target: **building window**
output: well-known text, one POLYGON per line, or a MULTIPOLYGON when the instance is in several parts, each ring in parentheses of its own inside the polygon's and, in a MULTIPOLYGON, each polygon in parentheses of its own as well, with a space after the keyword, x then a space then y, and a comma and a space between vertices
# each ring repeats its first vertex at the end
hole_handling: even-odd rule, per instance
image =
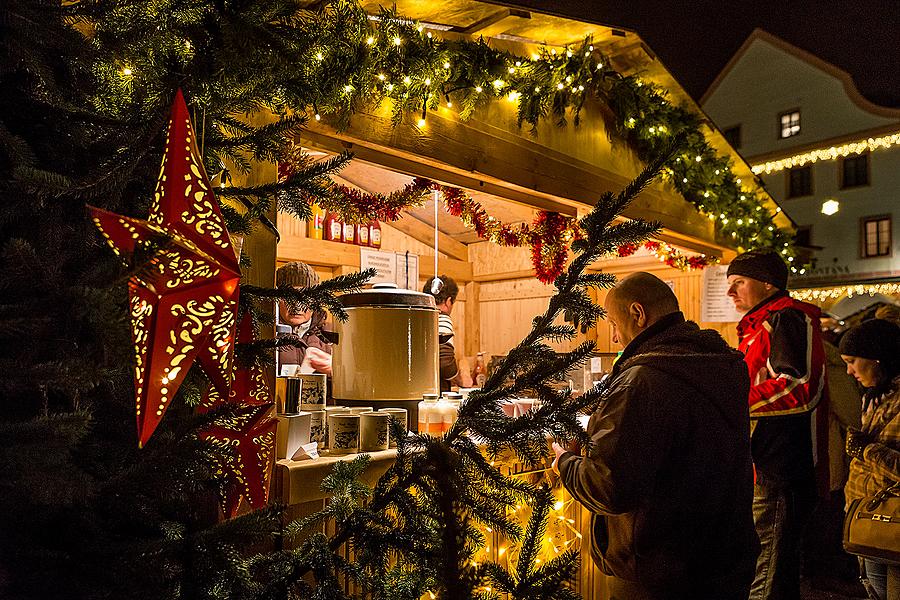
POLYGON ((869 155, 867 153, 842 159, 841 182, 841 188, 847 188, 865 185, 869 185, 869 155))
POLYGON ((780 138, 784 139, 785 138, 791 137, 800 133, 800 110, 793 110, 779 115, 780 131, 780 138))
POLYGON ((788 187, 788 198, 793 198, 812 195, 812 167, 808 165, 809 166, 793 168, 788 171, 789 184, 788 187))
POLYGON ((811 226, 802 226, 797 228, 794 238, 794 242, 796 246, 807 248, 811 248, 811 226))
POLYGON ((862 220, 862 254, 863 258, 886 256, 891 254, 891 215, 881 215, 883 216, 867 217, 862 220))
POLYGON ((742 126, 739 125, 726 129, 722 132, 725 139, 733 148, 738 149, 741 147, 741 127, 742 126))

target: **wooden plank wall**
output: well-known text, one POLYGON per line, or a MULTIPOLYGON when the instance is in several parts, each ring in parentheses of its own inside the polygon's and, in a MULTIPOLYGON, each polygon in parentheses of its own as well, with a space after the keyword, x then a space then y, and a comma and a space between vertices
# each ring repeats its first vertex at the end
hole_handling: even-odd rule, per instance
MULTIPOLYGON (((470 260, 473 264, 473 276, 480 288, 479 300, 480 322, 480 349, 491 354, 503 354, 529 332, 532 318, 545 310, 549 297, 555 292, 553 286, 542 284, 534 278, 528 249, 498 247, 487 242, 469 245, 470 260), (506 273, 508 278, 495 279, 506 273)), ((595 263, 592 268, 609 272, 621 277, 636 271, 647 271, 672 284, 686 318, 699 322, 701 311, 701 295, 702 271, 683 272, 660 263, 655 257, 638 256, 595 263)), ((622 348, 612 343, 610 325, 601 320, 596 328, 568 343, 555 345, 559 350, 567 350, 586 339, 595 339, 599 352, 615 352, 622 348)), ((731 345, 737 346, 735 323, 699 323, 702 327, 714 329, 720 332, 731 345)), ((607 292, 601 290, 594 300, 603 303, 607 292)))

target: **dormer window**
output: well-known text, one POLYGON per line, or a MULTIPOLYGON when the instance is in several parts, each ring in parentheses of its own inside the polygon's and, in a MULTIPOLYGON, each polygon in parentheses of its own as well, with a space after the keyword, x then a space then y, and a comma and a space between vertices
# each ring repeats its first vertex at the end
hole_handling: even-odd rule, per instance
POLYGON ((799 109, 786 112, 779 115, 780 131, 780 137, 782 139, 794 136, 799 134, 801 129, 800 118, 800 112, 799 109))

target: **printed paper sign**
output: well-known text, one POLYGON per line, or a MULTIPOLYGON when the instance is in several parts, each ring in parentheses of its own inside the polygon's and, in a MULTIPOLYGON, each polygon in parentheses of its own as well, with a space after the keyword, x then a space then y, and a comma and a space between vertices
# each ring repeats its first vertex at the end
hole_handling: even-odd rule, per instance
POLYGON ((375 283, 396 283, 397 277, 397 258, 395 253, 376 250, 369 248, 360 248, 360 270, 364 270, 370 268, 376 269, 376 275, 368 281, 370 284, 375 283))
POLYGON ((743 315, 735 309, 732 301, 727 295, 728 286, 727 277, 727 266, 721 265, 710 265, 703 270, 702 287, 702 301, 701 322, 738 322, 743 315))
POLYGON ((405 289, 418 290, 419 286, 419 259, 418 255, 406 252, 402 253, 397 252, 396 255, 396 277, 395 282, 398 288, 405 289))

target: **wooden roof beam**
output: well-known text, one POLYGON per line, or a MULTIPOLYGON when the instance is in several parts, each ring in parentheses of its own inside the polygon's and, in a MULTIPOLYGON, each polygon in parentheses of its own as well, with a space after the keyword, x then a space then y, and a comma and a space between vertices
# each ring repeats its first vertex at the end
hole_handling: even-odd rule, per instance
POLYGON ((515 17, 519 18, 530 19, 531 15, 528 11, 519 9, 506 8, 498 11, 481 19, 470 25, 463 27, 453 27, 451 31, 467 35, 475 35, 481 33, 486 29, 503 21, 509 17, 515 17))
MULTIPOLYGON (((389 225, 418 241, 434 248, 434 230, 433 226, 404 211, 398 220, 390 222, 389 225)), ((439 230, 438 235, 438 251, 452 258, 463 261, 468 261, 468 251, 467 246, 439 230)))

